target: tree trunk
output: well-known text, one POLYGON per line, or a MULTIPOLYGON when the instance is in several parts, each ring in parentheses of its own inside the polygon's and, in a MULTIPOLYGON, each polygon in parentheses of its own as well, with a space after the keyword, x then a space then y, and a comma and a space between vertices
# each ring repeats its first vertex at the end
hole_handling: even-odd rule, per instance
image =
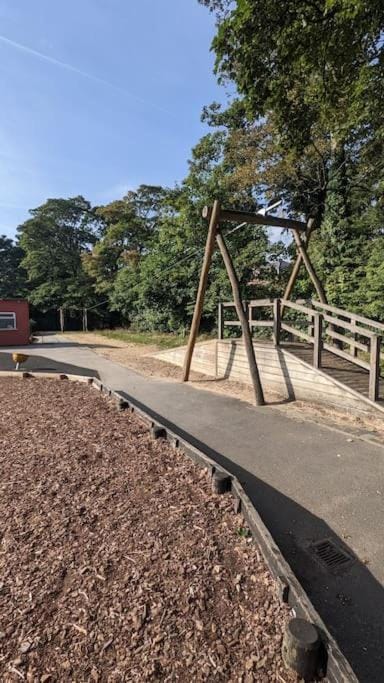
POLYGON ((63 306, 59 308, 60 325, 60 329, 62 333, 64 332, 65 322, 65 318, 63 306))

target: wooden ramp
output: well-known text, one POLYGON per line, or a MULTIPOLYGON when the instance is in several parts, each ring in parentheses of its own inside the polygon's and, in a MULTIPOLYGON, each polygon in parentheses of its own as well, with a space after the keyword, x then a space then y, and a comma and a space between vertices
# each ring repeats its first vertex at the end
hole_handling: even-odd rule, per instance
MULTIPOLYGON (((321 371, 333 379, 367 398, 369 395, 369 371, 344 358, 342 358, 329 351, 323 350, 321 360, 321 371)), ((307 344, 283 344, 282 346, 296 357, 313 367, 313 347, 307 344)), ((384 379, 380 376, 379 383, 379 396, 377 402, 384 407, 384 379)))
MULTIPOLYGON (((348 363, 324 351, 324 359, 326 367, 318 369, 313 366, 313 348, 304 344, 284 343, 277 347, 270 341, 258 342, 254 340, 254 347, 263 387, 287 399, 295 399, 319 403, 359 414, 375 411, 384 411, 384 402, 371 402, 368 397, 368 378, 364 371, 360 374, 360 369, 352 364, 352 368, 348 367, 348 363)), ((232 339, 204 341, 196 345, 192 361, 192 370, 220 380, 226 379, 251 385, 248 361, 242 339, 232 339)), ((155 353, 157 358, 182 367, 184 362, 186 346, 155 353)))
MULTIPOLYGON (((305 368, 310 368, 318 375, 333 381, 337 387, 341 387, 359 397, 362 403, 362 410, 366 410, 367 402, 380 410, 384 410, 384 381, 380 373, 384 363, 384 324, 349 311, 314 300, 293 302, 285 299, 260 299, 244 302, 248 315, 249 327, 263 343, 272 342, 276 349, 293 357, 302 362, 302 372, 304 376, 309 373, 305 368)), ((238 320, 228 316, 234 308, 234 302, 220 302, 218 312, 218 337, 220 342, 225 340, 225 329, 229 327, 229 337, 233 337, 233 333, 240 324, 238 320)), ((287 368, 287 378, 290 373, 287 368)))
MULTIPOLYGON (((259 299, 243 303, 247 312, 250 331, 258 334, 252 339, 262 386, 287 398, 307 400, 361 413, 376 411, 384 412, 384 379, 380 376, 381 364, 384 368, 384 324, 313 300, 309 302, 294 302, 277 299, 259 299)), ((249 360, 243 338, 236 336, 236 328, 242 329, 241 321, 228 316, 235 306, 233 302, 220 302, 218 313, 218 339, 196 345, 191 367, 195 370, 219 379, 225 378, 249 384, 252 383, 249 360)), ((186 347, 169 350, 155 355, 168 362, 183 365, 186 354, 186 347)))

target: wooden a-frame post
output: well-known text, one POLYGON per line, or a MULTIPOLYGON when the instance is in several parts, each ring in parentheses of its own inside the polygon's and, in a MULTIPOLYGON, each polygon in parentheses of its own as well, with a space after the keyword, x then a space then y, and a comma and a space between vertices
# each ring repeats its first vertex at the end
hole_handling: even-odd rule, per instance
POLYGON ((192 323, 183 368, 183 381, 188 381, 189 377, 193 352, 200 324, 209 271, 215 242, 217 240, 231 284, 238 317, 241 323, 243 338, 248 360, 255 397, 256 405, 264 405, 265 402, 253 346, 248 320, 243 307, 240 293, 239 282, 229 253, 223 238, 219 232, 220 208, 219 202, 215 201, 212 209, 203 263, 192 323))
POLYGON ((193 352, 200 324, 210 265, 216 240, 220 249, 231 285, 236 309, 241 326, 255 397, 256 405, 264 405, 264 397, 255 355, 249 323, 241 300, 239 283, 228 248, 219 228, 220 221, 272 226, 292 230, 298 254, 295 264, 285 291, 284 298, 288 299, 295 283, 301 264, 304 264, 314 285, 321 302, 326 303, 326 297, 322 284, 317 276, 306 249, 310 235, 314 227, 312 218, 306 224, 300 221, 240 211, 228 210, 222 210, 216 199, 212 209, 204 206, 203 217, 210 219, 203 263, 194 312, 183 368, 183 381, 188 381, 189 377, 193 352), (307 237, 306 242, 301 239, 300 233, 306 233, 307 237))
POLYGON ((200 324, 204 301, 205 294, 210 266, 214 249, 218 224, 220 216, 220 207, 219 202, 215 200, 211 214, 206 243, 204 257, 194 311, 183 368, 183 381, 188 381, 189 377, 192 358, 193 353, 200 324))
POLYGON ((296 245, 298 252, 302 259, 304 263, 308 273, 312 281, 320 300, 320 302, 326 304, 327 300, 323 286, 315 271, 307 251, 304 244, 297 231, 293 230, 293 234, 296 245))
POLYGON ((305 244, 296 230, 292 229, 297 249, 297 256, 283 296, 284 300, 289 300, 298 276, 303 261, 318 295, 321 303, 327 303, 325 292, 322 284, 316 274, 309 256, 307 250, 308 245, 310 238, 315 226, 314 222, 314 218, 309 218, 305 232, 306 236, 305 244))
POLYGON ((251 378, 255 396, 255 401, 257 406, 265 405, 265 401, 256 360, 254 347, 248 319, 244 310, 243 304, 240 293, 239 283, 231 257, 222 234, 218 230, 216 238, 218 245, 222 255, 231 285, 237 314, 241 324, 243 339, 248 361, 251 378))

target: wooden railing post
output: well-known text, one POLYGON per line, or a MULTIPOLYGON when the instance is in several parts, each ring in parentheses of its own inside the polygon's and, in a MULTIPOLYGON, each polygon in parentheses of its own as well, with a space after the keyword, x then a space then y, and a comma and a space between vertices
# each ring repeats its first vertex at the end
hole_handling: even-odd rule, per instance
POLYGON ((253 332, 251 325, 249 323, 249 304, 247 300, 243 300, 243 307, 246 317, 248 321, 249 328, 251 336, 252 338, 253 332))
POLYGON ((281 300, 277 298, 273 303, 273 335, 275 347, 280 345, 281 325, 281 300))
POLYGON ((380 356, 381 340, 381 336, 377 335, 371 336, 370 361, 369 386, 369 398, 373 401, 377 401, 379 397, 380 366, 380 356))
MULTIPOLYGON (((354 344, 352 347, 352 354, 355 359, 358 355, 358 350, 356 346, 354 344)), ((355 326, 357 326, 357 322, 356 318, 351 317, 350 319, 350 323, 355 326)), ((354 333, 353 334, 353 338, 354 342, 358 341, 357 336, 358 336, 356 332, 354 333)))
POLYGON ((315 368, 321 368, 321 360, 323 341, 322 337, 323 329, 323 315, 316 312, 314 315, 314 347, 313 364, 315 368))
MULTIPOLYGON (((312 316, 310 316, 307 332, 310 337, 314 337, 314 317, 312 316)), ((309 303, 306 303, 307 307, 313 309, 313 305, 311 302, 307 302, 309 303)))
POLYGON ((223 303, 219 301, 218 308, 218 321, 217 328, 218 340, 222 340, 224 336, 224 317, 223 312, 224 314, 223 307, 223 303))

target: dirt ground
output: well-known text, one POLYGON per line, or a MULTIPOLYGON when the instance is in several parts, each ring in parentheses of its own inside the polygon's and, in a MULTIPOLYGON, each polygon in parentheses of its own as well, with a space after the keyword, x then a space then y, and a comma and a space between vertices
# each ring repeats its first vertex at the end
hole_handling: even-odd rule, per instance
POLYGON ((211 494, 208 474, 162 440, 152 441, 147 427, 135 416, 127 412, 118 413, 114 404, 89 386, 57 380, 2 378, 0 382, 0 498, 1 534, 0 557, 0 680, 6 682, 50 683, 70 682, 213 681, 248 683, 292 682, 297 679, 284 669, 280 654, 282 634, 289 613, 277 598, 274 583, 255 544, 248 538, 242 516, 234 513, 231 497, 211 494))
MULTIPOLYGON (((90 344, 95 352, 109 359, 122 365, 133 369, 141 374, 155 378, 164 378, 170 381, 180 381, 182 376, 182 369, 178 366, 163 361, 151 356, 161 349, 153 345, 128 344, 124 342, 107 338, 94 333, 65 333, 65 335, 80 343, 90 344)), ((268 391, 264 394, 267 402, 295 419, 302 420, 306 419, 344 430, 352 434, 369 433, 377 441, 384 443, 384 419, 380 416, 360 416, 304 401, 287 401, 275 392, 268 391)), ((195 388, 230 395, 253 405, 254 399, 251 387, 245 384, 224 379, 215 379, 196 372, 191 372, 191 382, 195 388)))
MULTIPOLYGON (((181 380, 182 372, 181 368, 177 366, 153 357, 153 354, 161 350, 155 345, 137 344, 129 343, 113 339, 107 338, 95 333, 69 333, 65 332, 65 336, 82 344, 89 344, 95 352, 115 362, 130 368, 148 377, 161 378, 177 381, 181 380)), ((196 381, 200 380, 203 381, 209 379, 201 373, 191 372, 191 379, 196 381)))

